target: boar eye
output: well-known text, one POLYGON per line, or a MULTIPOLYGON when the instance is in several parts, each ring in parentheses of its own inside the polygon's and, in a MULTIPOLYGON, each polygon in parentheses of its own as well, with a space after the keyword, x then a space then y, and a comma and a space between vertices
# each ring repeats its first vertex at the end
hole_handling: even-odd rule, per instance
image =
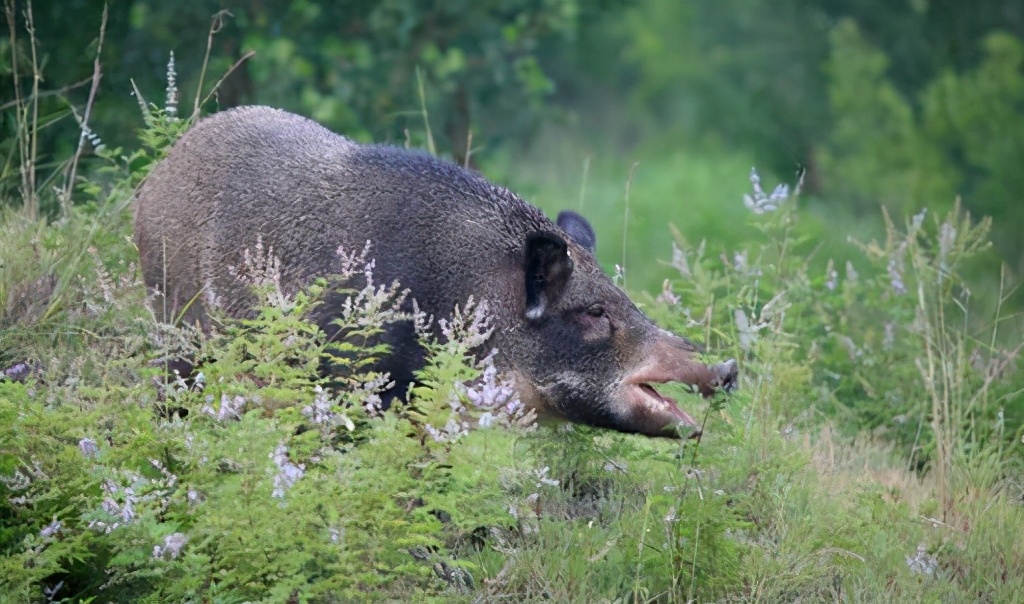
POLYGON ((587 309, 587 314, 593 317, 602 317, 606 315, 605 309, 602 305, 598 304, 594 304, 587 309))

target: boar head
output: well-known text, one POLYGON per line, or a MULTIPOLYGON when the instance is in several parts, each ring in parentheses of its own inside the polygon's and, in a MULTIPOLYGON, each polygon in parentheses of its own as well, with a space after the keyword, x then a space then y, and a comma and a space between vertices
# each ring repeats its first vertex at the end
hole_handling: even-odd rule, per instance
POLYGON ((563 212, 557 221, 563 232, 536 231, 527 235, 524 262, 523 331, 510 346, 523 402, 543 411, 552 411, 571 421, 628 432, 657 436, 698 436, 697 422, 670 398, 659 393, 656 385, 681 381, 708 397, 718 389, 732 391, 738 382, 737 362, 730 360, 710 366, 699 360, 700 349, 689 341, 657 327, 601 270, 592 253, 594 242, 593 231, 583 218, 575 213, 563 212))

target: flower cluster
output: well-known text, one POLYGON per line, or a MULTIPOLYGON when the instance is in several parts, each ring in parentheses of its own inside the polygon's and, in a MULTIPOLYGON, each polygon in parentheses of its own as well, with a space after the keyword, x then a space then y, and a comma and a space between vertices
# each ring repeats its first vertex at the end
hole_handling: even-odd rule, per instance
MULTIPOLYGON (((229 274, 259 291, 263 297, 261 302, 272 307, 287 310, 291 308, 292 302, 282 289, 280 260, 274 253, 273 246, 264 247, 261 233, 257 235, 256 242, 253 251, 248 248, 243 250, 242 266, 228 266, 229 274)), ((216 293, 212 287, 207 287, 208 295, 216 298, 216 293)))
POLYGON ((154 546, 152 556, 153 558, 162 559, 176 559, 181 553, 189 539, 185 534, 178 532, 165 536, 162 544, 154 546))
POLYGON ((212 400, 212 396, 207 396, 207 402, 200 409, 201 413, 209 416, 220 422, 240 419, 247 401, 244 397, 237 395, 231 398, 227 393, 222 393, 219 406, 216 410, 211 406, 212 400))
POLYGON ((467 400, 477 409, 485 411, 478 417, 478 426, 482 428, 498 425, 509 427, 530 427, 535 423, 536 415, 532 409, 527 409, 518 396, 514 380, 500 375, 493 361, 497 351, 493 350, 481 362, 483 372, 480 379, 470 386, 457 385, 464 393, 467 400))
POLYGON ((296 484, 305 474, 305 468, 304 464, 296 464, 291 461, 288 456, 288 448, 285 444, 281 443, 275 449, 270 456, 277 468, 277 472, 273 478, 273 482, 274 488, 272 492, 272 497, 277 498, 283 498, 286 491, 296 484))
POLYGON ((176 82, 176 73, 174 53, 172 49, 169 58, 166 76, 167 83, 166 88, 165 110, 168 116, 173 117, 177 117, 178 105, 180 99, 179 92, 176 82))
POLYGON ((790 197, 790 191, 788 185, 784 184, 777 185, 770 195, 766 194, 762 188, 760 178, 755 168, 751 167, 750 180, 753 190, 753 195, 747 194, 744 195, 744 205, 754 213, 759 215, 775 211, 790 197))

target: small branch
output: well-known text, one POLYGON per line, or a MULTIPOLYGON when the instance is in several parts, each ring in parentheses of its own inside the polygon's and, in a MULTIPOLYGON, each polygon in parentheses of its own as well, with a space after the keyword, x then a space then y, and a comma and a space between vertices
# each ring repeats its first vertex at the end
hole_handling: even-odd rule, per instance
POLYGON ((11 105, 20 107, 23 101, 21 97, 20 90, 17 59, 16 20, 16 16, 13 0, 5 0, 4 6, 6 19, 8 24, 10 40, 11 54, 12 79, 14 86, 14 92, 15 100, 0 106, 0 109, 6 108, 11 105))
MULTIPOLYGON (((92 80, 92 75, 82 80, 73 84, 65 86, 59 89, 47 91, 43 91, 38 94, 39 98, 44 98, 52 96, 64 96, 66 93, 81 87, 91 82, 92 80)), ((1 111, 20 105, 23 100, 17 97, 16 99, 0 105, 0 111, 1 111)))
POLYGON ((421 112, 426 133, 428 149, 430 155, 435 156, 437 155, 436 149, 430 126, 428 112, 426 104, 424 84, 421 70, 417 65, 416 72, 419 98, 421 105, 421 112))
POLYGON ((66 181, 62 199, 63 212, 66 216, 70 208, 70 202, 78 164, 83 148, 91 112, 102 76, 100 57, 108 18, 108 4, 105 3, 102 18, 96 54, 94 60, 92 82, 81 123, 81 132, 77 148, 70 165, 68 177, 66 181))
MULTIPOLYGON (((207 44, 196 93, 194 99, 194 107, 192 117, 194 118, 198 115, 200 106, 205 103, 208 98, 216 90, 220 83, 214 86, 209 95, 200 102, 205 75, 207 70, 212 46, 213 37, 223 29, 225 16, 230 17, 234 15, 225 9, 223 9, 214 14, 211 20, 211 25, 208 34, 207 44)), ((232 71, 230 70, 219 80, 222 81, 232 71)))
POLYGON ((26 165, 28 154, 28 134, 25 126, 26 112, 24 105, 25 101, 21 95, 21 86, 18 69, 18 65, 16 13, 13 0, 5 0, 4 7, 9 29, 12 70, 11 75, 15 98, 13 102, 17 108, 16 115, 16 126, 17 146, 20 157, 19 170, 23 195, 23 207, 31 216, 31 208, 27 191, 28 187, 26 165))
POLYGON ((706 428, 713 405, 709 404, 705 412, 700 428, 700 435, 697 436, 691 459, 691 466, 696 467, 699 448, 704 432, 706 428))
POLYGON ((28 0, 25 16, 26 20, 26 28, 30 35, 33 75, 32 98, 32 113, 31 148, 29 156, 28 187, 26 198, 31 203, 30 210, 30 218, 38 218, 38 196, 36 190, 36 160, 38 156, 38 102, 39 84, 42 78, 39 68, 37 48, 37 42, 32 2, 28 0))
POLYGON ((623 218, 622 248, 621 255, 622 288, 625 290, 627 281, 626 270, 626 256, 630 202, 631 191, 636 169, 640 162, 634 162, 631 166, 625 189, 625 206, 623 218))
MULTIPOLYGON (((203 100, 200 106, 204 104, 213 96, 220 86, 232 72, 236 70, 241 64, 255 55, 255 51, 249 50, 232 65, 218 81, 208 94, 203 100)), ((197 107, 193 116, 194 117, 197 115, 198 109, 197 107)))
POLYGON ((466 154, 465 155, 463 168, 468 170, 470 166, 471 157, 472 151, 472 146, 473 134, 471 128, 467 130, 466 154))

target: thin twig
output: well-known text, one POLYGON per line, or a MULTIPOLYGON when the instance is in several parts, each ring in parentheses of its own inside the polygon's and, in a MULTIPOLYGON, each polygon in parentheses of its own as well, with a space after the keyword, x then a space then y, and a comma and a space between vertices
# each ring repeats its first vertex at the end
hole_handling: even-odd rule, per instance
POLYGON ((5 0, 4 6, 6 19, 8 24, 10 40, 12 69, 12 78, 14 85, 15 100, 0 107, 5 108, 13 103, 16 106, 20 106, 22 102, 18 77, 16 26, 16 14, 13 0, 5 0))
POLYGON ((578 210, 582 215, 586 194, 586 189, 587 181, 591 159, 591 155, 587 155, 584 160, 578 205, 578 210))
POLYGON ((32 113, 31 146, 29 158, 29 194, 28 198, 31 202, 31 218, 38 218, 38 197, 35 185, 36 181, 36 160, 38 156, 38 116, 39 112, 38 103, 39 84, 42 78, 39 66, 37 52, 37 42, 32 2, 28 0, 26 11, 26 28, 30 35, 30 44, 32 59, 33 78, 32 95, 32 113))
POLYGON ((143 96, 135 83, 133 78, 129 78, 133 90, 133 94, 138 102, 143 118, 148 126, 151 114, 143 96))
POLYGON ((691 466, 696 467, 699 448, 702 440, 702 437, 706 429, 710 414, 714 405, 710 403, 705 411, 703 419, 701 423, 699 435, 696 438, 691 459, 691 466))
MULTIPOLYGON (((201 105, 205 104, 216 92, 221 84, 225 81, 227 77, 245 61, 256 55, 256 51, 249 50, 230 67, 218 81, 208 94, 202 101, 201 105)), ((197 116, 193 113, 193 117, 197 116)))
MULTIPOLYGON (((38 96, 42 98, 53 96, 63 96, 67 93, 83 86, 91 82, 93 76, 90 76, 82 80, 73 84, 54 90, 44 91, 40 92, 38 96)), ((0 111, 2 111, 16 106, 20 104, 21 100, 17 97, 16 99, 0 105, 0 111)))
POLYGON ((81 131, 77 148, 71 162, 68 176, 61 201, 63 213, 66 217, 70 207, 71 195, 77 171, 77 167, 85 142, 91 112, 102 76, 101 63, 100 59, 108 17, 109 6, 105 2, 96 53, 94 60, 92 80, 89 94, 81 122, 81 131))
POLYGON ((5 0, 4 7, 9 29, 12 69, 12 83, 14 88, 15 98, 13 102, 17 108, 16 115, 17 146, 20 158, 19 171, 22 182, 23 201, 24 209, 30 213, 29 198, 25 193, 28 188, 26 165, 26 159, 28 152, 28 133, 25 124, 26 116, 24 104, 25 102, 21 95, 21 85, 18 70, 18 65, 16 13, 13 0, 5 0))
POLYGON ((631 166, 625 189, 625 208, 623 218, 622 249, 621 262, 622 288, 626 289, 627 278, 626 273, 626 252, 628 232, 628 226, 631 190, 636 168, 640 162, 634 162, 631 166))
MULTIPOLYGON (((211 51, 213 38, 224 27, 224 16, 233 17, 232 13, 225 9, 223 9, 212 15, 211 24, 208 34, 207 44, 196 93, 194 97, 194 107, 192 117, 196 117, 199 112, 200 105, 206 103, 206 98, 200 104, 200 100, 202 93, 202 89, 211 51)), ((213 90, 216 90, 216 85, 213 90)))
POLYGON ((466 152, 464 160, 464 169, 469 169, 472 150, 472 142, 473 136, 472 129, 468 129, 467 133, 466 152))
POLYGON ((417 79, 419 99, 421 104, 421 112, 426 133, 428 150, 431 156, 436 156, 437 154, 430 126, 428 112, 425 99, 425 91, 422 73, 418 65, 415 70, 417 79))

